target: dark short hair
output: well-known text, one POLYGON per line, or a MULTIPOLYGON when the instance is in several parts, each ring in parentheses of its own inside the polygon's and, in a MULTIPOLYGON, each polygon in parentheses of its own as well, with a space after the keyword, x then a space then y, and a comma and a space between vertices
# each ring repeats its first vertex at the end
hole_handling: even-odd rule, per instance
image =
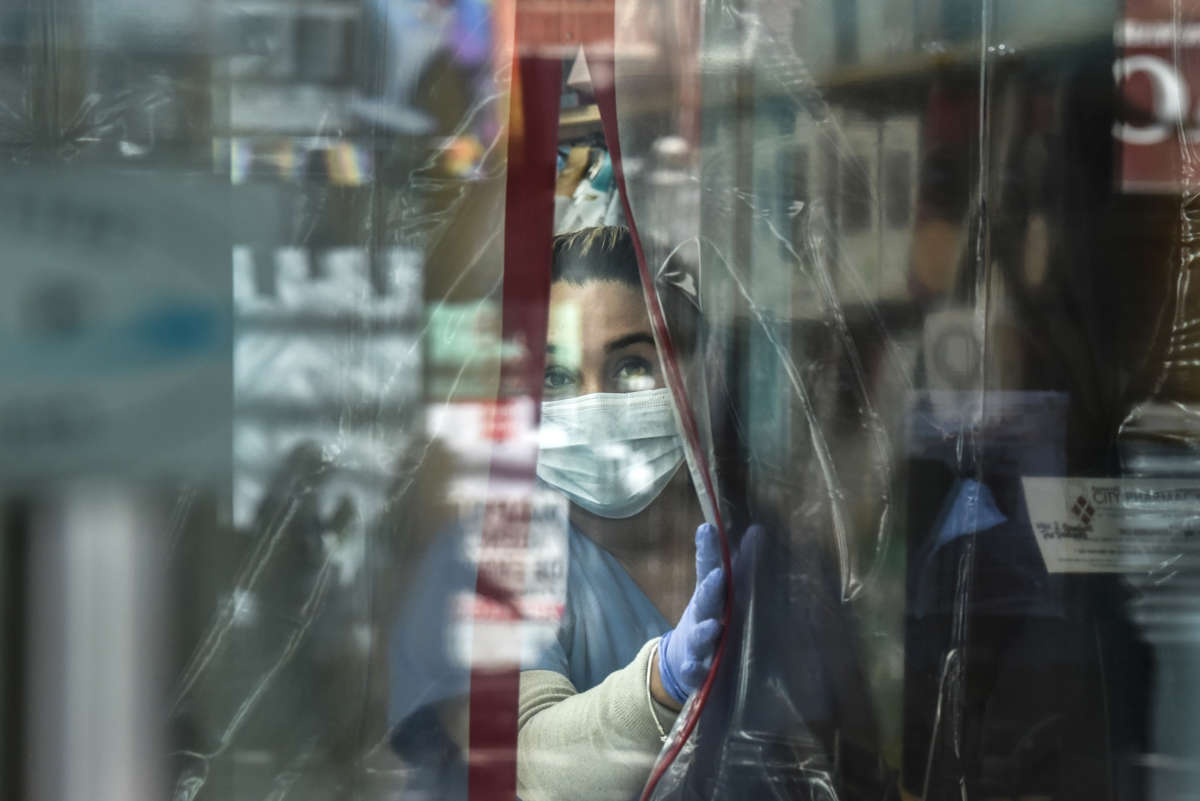
MULTIPOLYGON (((556 236, 552 243, 551 282, 563 281, 575 285, 581 285, 589 281, 606 281, 624 284, 642 295, 642 287, 636 252, 630 230, 622 226, 604 226, 584 229, 556 236)), ((657 293, 676 347, 685 355, 690 355, 697 344, 700 322, 699 311, 695 303, 673 286, 657 285, 657 293)))
POLYGON ((552 247, 551 282, 564 281, 571 284, 580 285, 588 281, 610 281, 628 285, 640 291, 641 284, 636 253, 629 230, 621 226, 603 226, 582 229, 554 237, 552 247))

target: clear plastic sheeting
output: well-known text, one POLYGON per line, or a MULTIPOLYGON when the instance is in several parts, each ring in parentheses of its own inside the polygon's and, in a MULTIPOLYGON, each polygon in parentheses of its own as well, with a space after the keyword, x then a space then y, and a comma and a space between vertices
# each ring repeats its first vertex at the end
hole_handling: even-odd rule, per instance
MULTIPOLYGON (((1187 463, 1196 432, 1186 380, 1189 135, 1183 122, 1168 137, 1179 152, 1158 175, 1170 196, 1130 196, 1145 189, 1120 182, 1121 164, 1148 158, 1112 134, 1133 111, 1113 103, 1114 30, 1157 18, 1161 63, 1186 74, 1188 5, 1068 3, 1066 7, 1000 3, 859 4, 704 3, 692 51, 676 29, 658 32, 665 45, 655 66, 617 56, 616 83, 631 206, 660 294, 686 293, 702 317, 703 341, 690 353, 688 402, 707 420, 707 448, 729 518, 770 530, 736 605, 743 626, 695 733, 654 790, 657 797, 942 798, 1185 797, 1194 791, 1199 744, 1180 722, 1196 706, 1177 678, 1190 670, 1196 620, 1191 612, 1195 479, 1187 463), (1182 703, 1171 711, 1144 706, 1156 693, 1182 703)), ((619 3, 617 41, 647 36, 645 21, 686 17, 687 3, 619 3)))
POLYGON ((0 9, 0 221, 7 267, 0 275, 0 520, 0 798, 229 801, 625 801, 768 798, 804 801, 1182 801, 1200 789, 1200 285, 1195 278, 1200 186, 1200 3, 1194 0, 181 0, 41 0, 0 9))

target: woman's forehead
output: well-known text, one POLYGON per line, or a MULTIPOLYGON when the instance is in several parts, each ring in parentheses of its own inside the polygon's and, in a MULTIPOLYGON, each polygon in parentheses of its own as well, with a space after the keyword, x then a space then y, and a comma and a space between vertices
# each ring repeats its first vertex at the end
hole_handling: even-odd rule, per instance
POLYGON ((559 281, 551 285, 548 339, 553 345, 565 340, 576 340, 580 347, 601 346, 604 342, 631 332, 649 331, 649 321, 643 298, 639 289, 624 283, 608 281, 590 281, 580 284, 559 281))

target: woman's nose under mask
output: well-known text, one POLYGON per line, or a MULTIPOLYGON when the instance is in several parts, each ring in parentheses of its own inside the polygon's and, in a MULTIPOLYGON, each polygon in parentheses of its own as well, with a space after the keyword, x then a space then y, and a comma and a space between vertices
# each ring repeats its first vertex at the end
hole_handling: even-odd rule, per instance
POLYGON ((616 394, 593 394, 543 403, 537 472, 540 479, 563 493, 575 504, 597 515, 609 518, 627 518, 644 510, 665 488, 685 458, 675 421, 669 390, 664 388, 616 394))

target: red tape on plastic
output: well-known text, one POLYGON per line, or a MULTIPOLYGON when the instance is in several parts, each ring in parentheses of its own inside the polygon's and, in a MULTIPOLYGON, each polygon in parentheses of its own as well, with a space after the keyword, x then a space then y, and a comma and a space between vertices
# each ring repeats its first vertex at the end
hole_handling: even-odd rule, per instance
MULTIPOLYGON (((518 343, 524 348, 521 359, 502 362, 500 373, 501 401, 518 394, 531 399, 532 419, 527 424, 536 427, 543 379, 549 293, 559 96, 561 89, 561 61, 521 52, 522 5, 518 3, 508 146, 502 301, 502 335, 505 342, 518 343)), ((471 650, 470 730, 467 760, 469 801, 512 801, 516 796, 516 765, 519 664, 483 668, 495 655, 486 653, 487 644, 480 635, 482 621, 474 621, 471 650)), ((495 489, 501 482, 526 481, 531 497, 535 486, 536 446, 531 444, 527 459, 516 469, 510 460, 501 470, 493 460, 486 503, 501 501, 495 489)), ((489 543, 512 541, 512 525, 530 525, 505 515, 485 515, 481 551, 487 551, 489 543)), ((492 600, 497 591, 485 564, 480 565, 475 589, 478 598, 492 600)), ((519 623, 519 613, 513 613, 513 626, 519 623)), ((523 426, 515 426, 514 434, 519 436, 523 426)))
MULTIPOLYGON (((654 336, 659 348, 668 386, 675 400, 685 440, 712 504, 715 524, 718 530, 726 576, 726 600, 722 619, 724 633, 728 631, 733 609, 733 584, 729 540, 721 514, 713 476, 700 437, 695 414, 688 400, 678 355, 668 328, 653 277, 648 268, 628 195, 621 154, 614 83, 596 87, 597 103, 617 185, 634 245, 654 336)), ((726 638, 723 634, 715 652, 711 669, 692 702, 679 731, 655 766, 641 796, 642 801, 648 801, 662 777, 677 757, 695 728, 710 695, 717 671, 726 649, 726 638)), ((593 74, 615 75, 613 47, 613 36, 599 37, 587 52, 589 67, 593 74)))

